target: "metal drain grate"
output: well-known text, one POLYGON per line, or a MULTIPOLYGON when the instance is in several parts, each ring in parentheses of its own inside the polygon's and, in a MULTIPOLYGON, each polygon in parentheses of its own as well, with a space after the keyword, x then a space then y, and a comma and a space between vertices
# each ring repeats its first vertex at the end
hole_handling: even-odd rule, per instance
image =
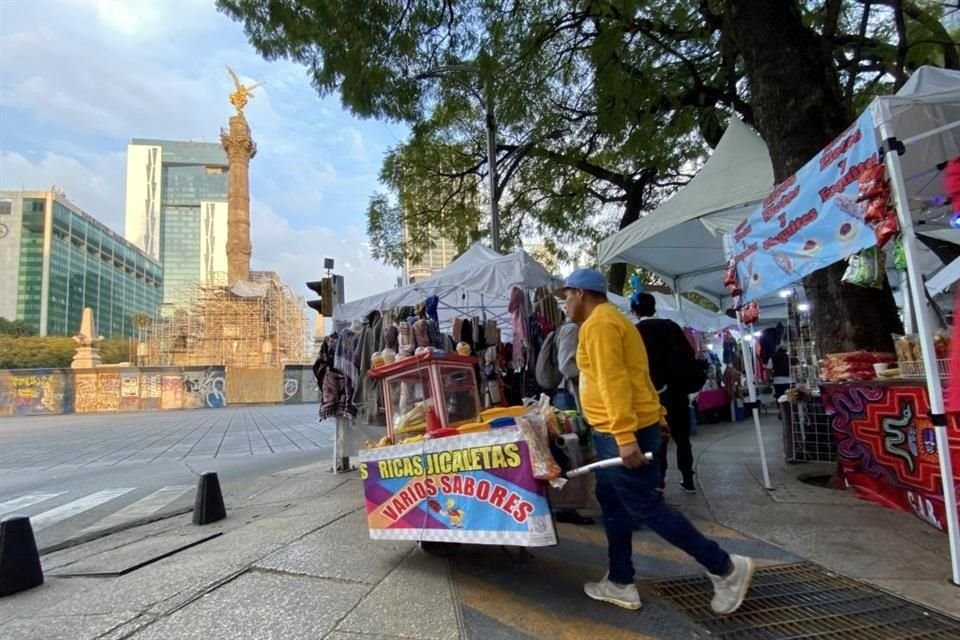
POLYGON ((755 639, 894 640, 957 640, 960 636, 960 621, 948 617, 851 579, 831 573, 810 563, 799 563, 758 569, 746 600, 738 613, 720 618, 711 612, 712 585, 705 576, 648 582, 647 586, 658 598, 678 609, 711 634, 724 640, 755 639))

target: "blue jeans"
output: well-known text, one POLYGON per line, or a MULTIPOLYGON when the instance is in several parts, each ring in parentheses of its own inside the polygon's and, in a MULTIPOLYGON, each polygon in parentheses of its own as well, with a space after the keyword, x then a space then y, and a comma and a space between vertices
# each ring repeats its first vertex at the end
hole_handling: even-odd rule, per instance
MULTIPOLYGON (((730 556, 715 542, 702 535, 684 515, 668 506, 658 488, 660 481, 660 474, 656 454, 653 460, 639 469, 631 469, 621 466, 596 471, 596 494, 602 509, 604 527, 608 542, 609 580, 619 584, 633 584, 635 573, 632 561, 632 538, 636 523, 645 525, 667 541, 690 555, 714 575, 725 575, 730 569, 730 556)), ((657 452, 660 448, 661 436, 659 427, 653 426, 635 432, 641 451, 657 452)), ((594 439, 598 459, 602 460, 619 457, 618 445, 612 436, 595 432, 594 439)))

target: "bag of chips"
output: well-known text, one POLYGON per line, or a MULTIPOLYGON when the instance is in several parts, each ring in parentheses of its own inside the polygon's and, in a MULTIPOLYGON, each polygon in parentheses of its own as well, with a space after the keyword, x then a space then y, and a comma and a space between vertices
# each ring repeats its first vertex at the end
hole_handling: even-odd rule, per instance
POLYGON ((897 236, 894 242, 893 249, 893 265, 896 270, 903 271, 907 271, 907 262, 903 242, 902 234, 897 236))
POLYGON ((877 241, 877 247, 881 249, 893 238, 900 232, 899 225, 896 215, 887 215, 875 228, 875 233, 877 241))
POLYGON ((848 260, 848 266, 842 278, 843 282, 852 285, 871 288, 882 288, 885 271, 885 254, 877 247, 870 247, 857 254, 852 255, 848 260))

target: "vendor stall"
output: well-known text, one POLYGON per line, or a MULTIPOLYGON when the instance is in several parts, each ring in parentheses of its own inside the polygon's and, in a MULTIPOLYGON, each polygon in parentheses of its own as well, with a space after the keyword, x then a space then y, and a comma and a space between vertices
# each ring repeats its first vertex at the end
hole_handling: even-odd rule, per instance
POLYGON ((549 407, 533 408, 513 407, 480 412, 473 358, 427 351, 371 370, 368 375, 383 382, 384 403, 387 413, 388 435, 376 445, 370 444, 360 454, 360 473, 363 483, 371 538, 452 543, 501 544, 525 547, 555 545, 557 538, 548 498, 548 480, 558 481, 560 471, 547 448, 549 407))
POLYGON ((886 245, 893 263, 901 262, 909 295, 904 297, 906 325, 916 316, 916 337, 907 360, 899 344, 898 355, 854 352, 826 355, 823 371, 825 403, 833 413, 832 427, 840 444, 845 476, 864 496, 892 506, 908 507, 950 534, 953 581, 960 586, 960 530, 954 474, 959 435, 954 418, 945 414, 938 344, 928 301, 915 225, 922 225, 923 234, 956 239, 960 231, 951 227, 949 200, 944 198, 942 170, 960 155, 960 72, 921 67, 895 96, 879 97, 847 130, 789 179, 777 186, 761 205, 726 237, 732 265, 725 283, 745 301, 764 296, 819 269, 848 258, 849 267, 843 281, 853 286, 882 286, 885 275, 886 245), (874 378, 912 374, 919 377, 916 383, 875 383, 874 378), (928 465, 936 459, 936 472, 928 465))
MULTIPOLYGON (((912 513, 939 530, 947 531, 947 519, 934 425, 929 417, 930 407, 925 379, 894 379, 863 382, 823 383, 821 388, 825 404, 832 418, 831 423, 838 453, 843 482, 861 497, 891 508, 912 513)), ((954 477, 960 476, 960 423, 956 414, 951 414, 948 419, 951 436, 949 441, 954 477)))

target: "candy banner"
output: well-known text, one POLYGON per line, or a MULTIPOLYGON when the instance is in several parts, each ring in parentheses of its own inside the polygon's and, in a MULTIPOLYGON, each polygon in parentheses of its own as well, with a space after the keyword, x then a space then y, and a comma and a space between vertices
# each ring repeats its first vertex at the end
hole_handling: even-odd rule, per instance
POLYGON ((842 260, 859 251, 876 244, 874 232, 864 221, 866 205, 857 202, 858 180, 863 172, 878 161, 878 146, 871 116, 868 110, 848 129, 796 173, 774 189, 754 212, 723 239, 729 257, 735 260, 743 300, 757 299, 797 281, 803 276, 842 260))
MULTIPOLYGON (((911 513, 941 531, 946 531, 946 514, 934 427, 928 417, 929 407, 926 388, 919 384, 848 384, 822 384, 823 400, 837 445, 841 469, 846 485, 853 488, 859 497, 895 509, 911 513)), ((949 443, 955 478, 960 478, 960 422, 956 413, 948 416, 949 443)))
POLYGON ((374 539, 407 540, 525 546, 551 546, 558 542, 544 483, 533 479, 527 444, 515 429, 502 429, 359 452, 360 474, 363 481, 370 536, 374 539))

